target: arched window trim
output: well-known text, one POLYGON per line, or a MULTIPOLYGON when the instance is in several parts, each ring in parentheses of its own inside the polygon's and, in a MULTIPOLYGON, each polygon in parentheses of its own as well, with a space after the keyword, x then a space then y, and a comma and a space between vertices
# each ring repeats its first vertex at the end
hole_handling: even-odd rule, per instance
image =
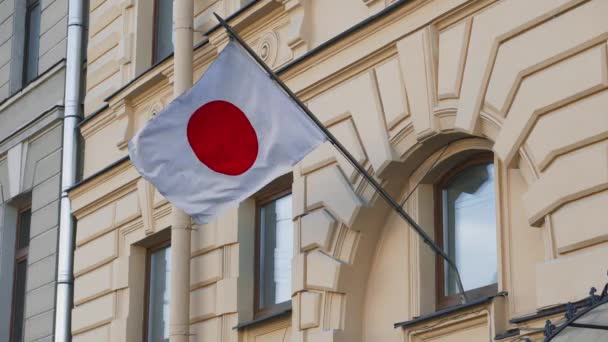
MULTIPOLYGON (((443 220, 442 189, 450 184, 456 176, 466 169, 472 166, 490 163, 494 163, 494 156, 492 152, 488 151, 474 154, 465 160, 445 171, 434 184, 433 194, 434 210, 435 240, 439 247, 444 248, 443 233, 444 229, 443 224, 443 220)), ((445 280, 444 282, 445 266, 442 257, 436 256, 435 263, 436 310, 460 304, 460 297, 457 295, 445 295, 445 280)), ((474 299, 495 295, 498 291, 498 283, 488 285, 467 291, 466 292, 468 299, 474 299)), ((498 227, 498 221, 495 226, 498 227)))

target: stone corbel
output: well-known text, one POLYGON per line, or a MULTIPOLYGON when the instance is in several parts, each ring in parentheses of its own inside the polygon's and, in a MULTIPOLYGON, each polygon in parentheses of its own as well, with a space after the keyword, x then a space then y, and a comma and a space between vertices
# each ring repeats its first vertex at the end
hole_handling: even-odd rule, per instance
POLYGON ((293 53, 294 57, 301 55, 307 51, 310 38, 309 18, 309 0, 284 0, 285 11, 289 13, 290 17, 290 23, 287 32, 287 44, 293 53))
POLYGON ((174 82, 175 76, 174 72, 174 68, 172 66, 169 68, 164 68, 160 73, 166 80, 169 86, 173 87, 172 86, 174 82))
POLYGON ((129 100, 123 100, 119 102, 114 110, 114 114, 117 122, 122 131, 121 137, 117 143, 117 147, 120 149, 123 149, 127 147, 129 140, 133 137, 134 133, 134 113, 133 108, 129 100))
POLYGON ((155 190, 151 183, 146 180, 142 178, 137 181, 137 189, 139 204, 140 209, 145 233, 150 234, 155 231, 154 226, 154 219, 153 215, 154 205, 154 196, 155 190))

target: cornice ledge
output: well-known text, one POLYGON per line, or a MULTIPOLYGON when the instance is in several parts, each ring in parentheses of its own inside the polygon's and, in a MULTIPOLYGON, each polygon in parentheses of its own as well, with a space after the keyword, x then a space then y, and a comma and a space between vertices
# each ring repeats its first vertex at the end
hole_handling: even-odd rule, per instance
MULTIPOLYGON (((124 159, 106 169, 101 170, 98 174, 93 174, 81 184, 67 191, 70 199, 75 202, 78 201, 81 196, 86 196, 89 192, 94 191, 97 187, 102 186, 108 187, 108 181, 120 174, 128 171, 134 168, 129 159, 124 159)), ((116 187, 112 187, 112 189, 104 189, 104 192, 110 192, 115 191, 123 185, 131 182, 134 180, 132 179, 116 187)), ((75 205, 73 211, 75 212, 84 207, 88 206, 89 202, 81 205, 75 205)), ((105 195, 101 196, 95 196, 95 199, 105 197, 105 195)), ((135 179, 139 177, 138 173, 135 179)), ((92 202, 94 201, 87 201, 92 202)))
POLYGON ((107 100, 108 106, 102 110, 92 118, 86 121, 80 128, 81 134, 86 138, 115 121, 124 121, 122 126, 124 126, 121 140, 117 142, 117 146, 121 149, 125 147, 133 132, 134 113, 132 104, 137 97, 146 91, 156 86, 163 81, 169 81, 166 72, 167 66, 163 64, 164 68, 159 66, 134 82, 130 84, 107 100))
MULTIPOLYGON (((63 117, 64 106, 58 104, 45 111, 34 119, 19 127, 1 140, 0 141, 0 156, 4 155, 10 147, 16 145, 19 141, 23 141, 28 139, 42 131, 45 131, 47 127, 50 127, 55 121, 59 122, 63 117)), ((1 156, 0 160, 2 160, 1 156)))
POLYGON ((107 126, 111 122, 113 117, 110 115, 114 112, 108 107, 106 107, 98 113, 95 117, 88 121, 80 127, 80 131, 82 135, 85 139, 92 135, 99 130, 107 126))
MULTIPOLYGON (((117 201, 130 193, 137 191, 137 183, 138 179, 121 184, 119 187, 116 187, 109 192, 85 204, 74 209, 72 213, 78 220, 112 203, 117 201)), ((139 213, 117 224, 113 223, 111 231, 112 230, 123 225, 139 216, 139 213)))
POLYGON ((47 80, 51 78, 57 73, 64 69, 66 65, 66 59, 61 59, 55 64, 49 68, 41 74, 33 81, 22 89, 10 96, 0 102, 0 111, 2 111, 16 103, 20 99, 28 94, 34 89, 44 84, 47 80))
POLYGON ((173 64, 171 59, 171 63, 164 63, 155 68, 116 94, 107 101, 110 108, 112 110, 121 105, 126 101, 135 99, 139 95, 153 87, 158 85, 159 82, 168 79, 168 74, 172 74, 172 72, 168 72, 168 69, 173 69, 173 64))

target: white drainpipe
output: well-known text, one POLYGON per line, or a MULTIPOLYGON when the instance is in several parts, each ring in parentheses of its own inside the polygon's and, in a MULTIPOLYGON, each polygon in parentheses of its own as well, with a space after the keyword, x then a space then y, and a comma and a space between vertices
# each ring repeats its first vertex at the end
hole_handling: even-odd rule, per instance
POLYGON ((83 79, 83 47, 85 35, 85 0, 69 0, 68 9, 68 21, 65 88, 63 134, 62 168, 59 233, 56 296, 56 308, 54 342, 71 342, 71 315, 73 300, 73 262, 75 233, 74 224, 71 213, 71 204, 66 191, 75 184, 77 171, 77 144, 78 136, 77 125, 82 116, 81 107, 82 100, 81 91, 83 79))
MULTIPOLYGON (((169 328, 170 342, 189 342, 190 276, 191 230, 190 217, 180 209, 173 207, 171 221, 171 277, 170 324, 169 328)), ((193 79, 192 69, 193 63, 193 0, 174 0, 173 4, 174 24, 174 83, 173 87, 174 97, 177 97, 192 87, 193 79)))

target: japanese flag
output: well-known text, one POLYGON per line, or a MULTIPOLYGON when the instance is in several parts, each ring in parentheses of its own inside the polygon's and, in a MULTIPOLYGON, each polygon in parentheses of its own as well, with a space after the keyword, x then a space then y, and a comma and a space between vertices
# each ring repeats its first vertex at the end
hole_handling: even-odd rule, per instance
POLYGON ((129 154, 132 162, 142 176, 153 184, 172 204, 186 212, 199 223, 207 223, 224 208, 235 205, 253 194, 274 179, 290 171, 295 164, 325 140, 324 134, 306 115, 302 110, 237 43, 230 42, 224 49, 202 77, 190 90, 177 98, 143 127, 129 143, 129 154))

